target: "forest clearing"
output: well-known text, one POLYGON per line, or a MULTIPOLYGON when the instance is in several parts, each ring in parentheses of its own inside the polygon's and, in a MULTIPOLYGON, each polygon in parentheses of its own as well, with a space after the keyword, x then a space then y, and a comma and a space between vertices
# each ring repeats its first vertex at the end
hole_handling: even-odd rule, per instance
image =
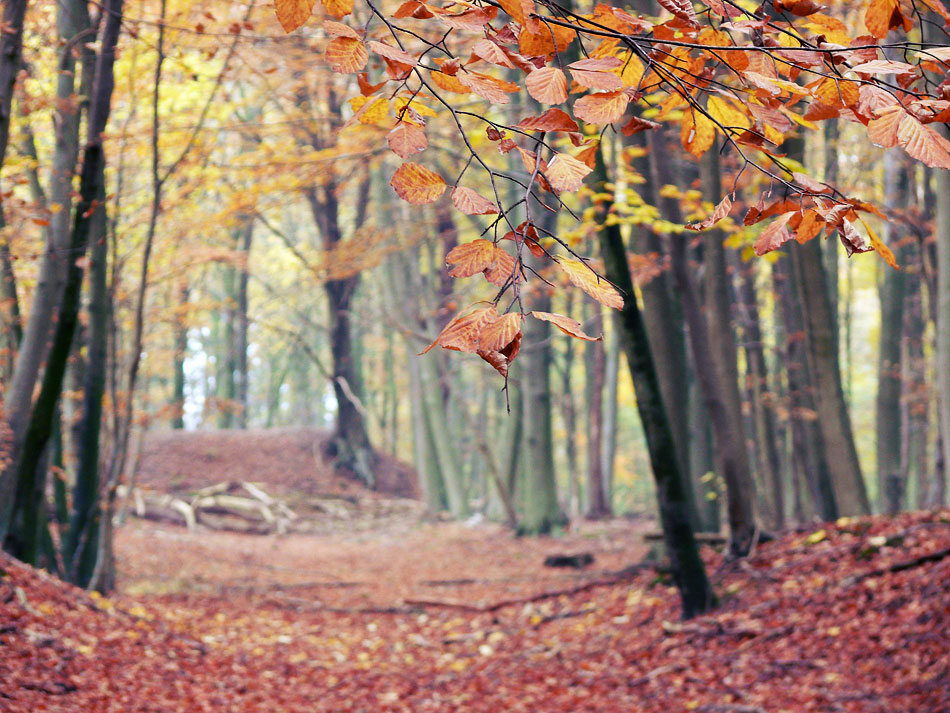
MULTIPOLYGON (((708 547, 703 555, 723 604, 716 613, 682 623, 676 593, 662 562, 642 563, 650 548, 642 536, 657 526, 654 519, 623 519, 582 524, 558 538, 517 538, 501 524, 434 521, 417 509, 370 528, 354 526, 358 511, 325 534, 260 535, 178 526, 133 518, 117 535, 118 591, 108 598, 89 594, 7 559, 0 561, 0 711, 459 711, 618 710, 729 713, 949 711, 950 707, 950 510, 907 514, 894 518, 852 518, 818 529, 804 527, 758 547, 746 560, 729 563, 708 547), (544 567, 547 556, 588 552, 594 561, 582 569, 544 567)), ((356 487, 349 494, 379 500, 356 487)), ((276 483, 259 483, 270 492, 280 488, 276 483)))

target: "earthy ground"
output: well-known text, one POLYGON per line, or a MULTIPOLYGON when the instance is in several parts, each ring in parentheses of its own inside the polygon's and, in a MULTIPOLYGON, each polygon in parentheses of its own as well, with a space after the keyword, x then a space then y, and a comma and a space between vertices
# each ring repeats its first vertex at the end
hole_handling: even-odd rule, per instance
POLYGON ((950 713, 950 510, 811 526, 759 547, 749 559, 727 565, 711 549, 704 552, 723 606, 710 616, 680 623, 677 594, 665 577, 648 567, 622 572, 646 553, 640 536, 649 523, 625 521, 588 525, 561 538, 517 539, 497 526, 426 521, 413 508, 392 506, 400 513, 370 529, 336 527, 321 535, 253 535, 195 530, 133 520, 119 532, 117 546, 121 591, 109 600, 89 595, 8 559, 0 559, 0 711, 289 713, 293 712, 596 711, 735 713, 950 713), (595 563, 581 571, 544 568, 545 555, 583 551, 594 553, 595 563))

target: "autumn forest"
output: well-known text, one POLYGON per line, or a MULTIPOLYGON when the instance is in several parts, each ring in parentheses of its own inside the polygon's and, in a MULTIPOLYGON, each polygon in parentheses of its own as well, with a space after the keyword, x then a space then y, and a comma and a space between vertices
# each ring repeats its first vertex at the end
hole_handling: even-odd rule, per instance
POLYGON ((1 0, 0 46, 0 711, 697 711, 701 713, 950 712, 950 9, 939 0, 383 0, 1 0))

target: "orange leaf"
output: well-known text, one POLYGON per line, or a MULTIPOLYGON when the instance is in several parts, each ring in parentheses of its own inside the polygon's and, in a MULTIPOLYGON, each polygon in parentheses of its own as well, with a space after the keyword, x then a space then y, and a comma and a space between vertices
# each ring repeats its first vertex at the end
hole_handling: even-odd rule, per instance
POLYGON ((503 249, 495 246, 493 254, 494 258, 493 264, 488 268, 484 270, 485 279, 489 282, 500 287, 504 287, 512 283, 519 283, 523 281, 523 278, 519 271, 515 258, 513 257, 503 249))
POLYGON ((342 18, 349 14, 353 11, 353 0, 322 0, 323 5, 328 15, 337 18, 342 18))
POLYGON ((495 262, 495 245, 490 241, 482 238, 456 246, 447 254, 445 260, 447 264, 456 266, 449 274, 453 277, 460 278, 469 277, 491 268, 495 262))
POLYGON ((567 81, 563 72, 555 67, 544 67, 533 71, 526 77, 525 84, 530 96, 540 103, 547 104, 560 104, 567 100, 567 81))
POLYGON ((490 40, 486 38, 477 42, 472 49, 472 56, 480 58, 490 63, 504 67, 513 69, 516 67, 502 48, 498 45, 490 40))
POLYGON ((475 191, 466 187, 458 186, 453 189, 451 196, 453 203, 458 210, 468 215, 485 215, 498 213, 498 208, 492 201, 484 197, 475 191))
POLYGON ((391 179, 390 184, 401 198, 412 204, 419 205, 431 203, 438 199, 445 190, 446 184, 443 178, 429 169, 417 163, 406 162, 399 167, 391 179))
POLYGON ((872 119, 867 125, 868 136, 874 144, 886 148, 890 148, 896 146, 898 142, 898 130, 902 120, 906 113, 899 105, 893 104, 885 109, 877 111, 877 118, 872 119))
POLYGON ((688 224, 684 227, 688 229, 697 231, 707 229, 711 227, 726 217, 730 213, 732 206, 732 198, 727 193, 715 208, 711 215, 701 222, 688 224))
POLYGON ((573 337, 587 341, 602 341, 603 337, 591 337, 584 332, 580 323, 573 319, 559 314, 546 312, 534 311, 529 314, 535 318, 544 321, 550 322, 563 332, 573 337))
POLYGON ((657 0, 661 6, 669 11, 675 16, 695 24, 697 20, 694 9, 690 0, 657 0))
POLYGON ((865 15, 865 25, 872 36, 878 39, 883 39, 891 29, 907 22, 901 13, 899 0, 871 0, 865 15))
POLYGON ((479 349, 500 352, 510 344, 521 330, 521 326, 523 319, 522 315, 518 313, 508 313, 489 323, 484 326, 478 336, 479 349))
POLYGON ((495 104, 507 104, 510 100, 507 94, 519 91, 520 87, 516 84, 477 72, 466 72, 457 74, 456 79, 474 93, 495 104))
POLYGON ((377 41, 371 41, 367 43, 370 50, 379 55, 390 60, 413 67, 417 64, 417 59, 408 53, 402 50, 377 41))
POLYGON ((574 105, 574 115, 587 123, 600 124, 613 123, 621 118, 630 100, 628 95, 623 91, 616 92, 606 92, 590 94, 577 100, 574 105))
POLYGON ((390 148, 394 153, 404 159, 408 159, 411 155, 423 151, 427 146, 427 138, 423 129, 407 122, 403 121, 398 123, 396 127, 391 130, 387 137, 387 141, 390 148))
POLYGON ((467 313, 461 313, 449 322, 433 342, 422 351, 420 355, 425 354, 437 345, 447 349, 464 352, 475 353, 479 348, 479 341, 478 336, 485 325, 498 318, 494 306, 490 305, 477 308, 467 313))
POLYGON ((659 123, 643 119, 636 116, 632 116, 625 125, 621 128, 621 132, 626 136, 630 136, 644 131, 658 128, 661 126, 659 123))
POLYGON ((888 265, 895 269, 899 270, 900 268, 893 253, 890 249, 876 234, 866 222, 862 219, 861 221, 867 231, 870 241, 871 246, 885 261, 888 265))
POLYGON ((577 260, 558 258, 556 261, 559 267, 568 277, 573 284, 579 287, 596 300, 606 306, 617 309, 623 309, 623 298, 607 281, 600 277, 586 264, 577 260))
POLYGON ((342 23, 326 19, 323 23, 323 27, 327 37, 334 37, 332 38, 344 37, 354 39, 360 39, 360 35, 352 28, 342 23))
POLYGON ((588 165, 567 154, 557 153, 545 171, 545 176, 553 187, 558 190, 571 192, 579 189, 583 183, 584 177, 590 173, 592 169, 588 165))
POLYGON ((325 58, 332 71, 339 73, 349 73, 358 72, 364 68, 368 60, 368 54, 362 42, 358 39, 340 36, 332 40, 326 45, 325 58))
POLYGON ((793 212, 787 212, 780 215, 760 233, 754 244, 754 252, 759 256, 772 251, 780 247, 791 238, 786 226, 791 217, 796 214, 793 212))
POLYGON ((950 142, 930 126, 926 126, 910 114, 905 114, 900 123, 897 136, 898 142, 910 156, 933 168, 938 168, 950 169, 950 142))
POLYGON ((527 131, 541 131, 550 132, 554 131, 577 132, 580 130, 578 124, 565 112, 557 108, 550 108, 538 117, 526 117, 519 122, 515 127, 527 131))
POLYGON ((275 5, 276 15, 278 20, 285 32, 289 33, 295 30, 304 24, 311 16, 315 0, 275 0, 275 5))
POLYGON ((585 88, 598 90, 613 91, 624 88, 623 80, 616 74, 604 71, 590 71, 574 69, 572 75, 575 81, 581 86, 585 88))

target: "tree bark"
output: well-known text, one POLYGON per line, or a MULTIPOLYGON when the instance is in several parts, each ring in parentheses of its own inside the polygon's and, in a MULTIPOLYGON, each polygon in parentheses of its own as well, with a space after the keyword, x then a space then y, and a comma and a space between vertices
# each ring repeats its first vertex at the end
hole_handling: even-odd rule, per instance
MULTIPOLYGON (((695 540, 688 487, 666 411, 645 325, 638 305, 622 236, 618 225, 605 225, 598 232, 600 248, 605 264, 605 276, 624 294, 624 306, 620 313, 619 337, 632 377, 638 410, 644 430, 657 492, 659 516, 674 578, 681 597, 684 618, 690 618, 709 611, 716 605, 716 599, 709 581, 695 540)), ((609 175, 599 151, 593 180, 596 191, 603 191, 609 175)))
POLYGON ((37 467, 53 430, 56 403, 61 392, 64 374, 77 323, 84 269, 78 257, 86 253, 90 234, 91 218, 95 211, 105 209, 95 201, 104 190, 104 157, 102 137, 109 116, 114 79, 115 47, 121 27, 122 0, 107 0, 103 11, 104 21, 88 123, 88 138, 84 153, 79 189, 80 197, 74 213, 74 223, 68 252, 73 258, 70 263, 60 311, 39 395, 32 410, 22 449, 13 464, 17 477, 15 510, 22 515, 16 529, 5 533, 5 544, 13 554, 27 562, 35 561, 38 547, 42 512, 42 483, 38 482, 37 467))
POLYGON ((813 371, 818 426, 822 434, 831 481, 839 514, 844 516, 866 514, 871 511, 852 434, 850 418, 844 398, 840 374, 837 344, 834 338, 833 321, 824 278, 820 241, 813 240, 803 245, 793 244, 790 251, 800 296, 810 367, 813 371))
MULTIPOLYGON (((586 516, 590 520, 602 519, 610 516, 610 507, 605 493, 602 453, 604 434, 603 394, 606 375, 606 357, 603 342, 595 342, 587 345, 588 353, 588 376, 590 397, 588 404, 589 418, 588 441, 588 482, 589 504, 586 516)), ((592 333, 603 335, 603 319, 601 305, 594 305, 594 318, 591 324, 592 333)))
POLYGON ((936 252, 937 274, 937 336, 935 369, 937 376, 939 419, 939 433, 942 444, 942 456, 943 468, 936 468, 927 505, 940 506, 946 504, 946 469, 950 464, 950 171, 934 170, 936 185, 936 252))
MULTIPOLYGON (((901 419, 902 375, 902 343, 905 271, 879 265, 884 271, 879 283, 879 294, 881 309, 878 368, 878 389, 876 399, 876 436, 878 495, 878 506, 881 512, 896 513, 903 499, 905 482, 902 476, 902 438, 901 419)), ((906 170, 897 149, 890 149, 884 155, 884 185, 885 209, 890 211, 902 209, 909 197, 906 170)), ((905 253, 896 243, 899 237, 888 222, 885 226, 884 240, 896 248, 899 256, 905 253)))

